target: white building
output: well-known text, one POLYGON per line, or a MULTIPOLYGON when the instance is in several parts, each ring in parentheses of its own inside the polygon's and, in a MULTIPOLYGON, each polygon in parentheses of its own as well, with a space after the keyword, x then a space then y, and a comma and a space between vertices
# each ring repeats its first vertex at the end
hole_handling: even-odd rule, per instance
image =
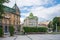
POLYGON ((33 15, 31 12, 30 15, 27 17, 26 18, 24 21, 24 24, 22 25, 29 27, 34 27, 38 26, 38 17, 33 15))

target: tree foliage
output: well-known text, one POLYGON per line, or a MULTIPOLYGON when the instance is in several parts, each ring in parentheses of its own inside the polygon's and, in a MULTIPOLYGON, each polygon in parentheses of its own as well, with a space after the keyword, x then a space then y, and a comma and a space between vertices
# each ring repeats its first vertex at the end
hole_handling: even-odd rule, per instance
POLYGON ((0 26, 0 37, 3 37, 3 33, 4 35, 3 31, 2 26, 0 26))
POLYGON ((14 34, 14 27, 13 26, 9 26, 10 37, 11 36, 15 35, 14 34))
POLYGON ((45 27, 36 27, 38 28, 34 27, 23 27, 23 28, 26 33, 31 32, 47 32, 47 28, 45 27))
POLYGON ((53 25, 53 30, 56 30, 56 23, 58 28, 59 26, 60 28, 60 17, 56 17, 53 19, 53 23, 54 27, 53 25))
POLYGON ((51 20, 48 25, 48 28, 52 28, 53 24, 51 20))
POLYGON ((2 14, 4 14, 4 10, 3 3, 8 2, 10 1, 6 0, 0 0, 0 19, 2 19, 2 14))
POLYGON ((8 0, 0 0, 0 5, 2 2, 2 4, 6 2, 8 2, 8 0))
POLYGON ((53 24, 55 27, 57 23, 57 26, 60 26, 60 17, 55 17, 53 20, 53 24))
POLYGON ((0 0, 0 37, 4 36, 3 35, 3 27, 1 25, 2 20, 1 19, 3 18, 2 14, 4 14, 4 10, 3 3, 8 2, 8 0, 0 0))

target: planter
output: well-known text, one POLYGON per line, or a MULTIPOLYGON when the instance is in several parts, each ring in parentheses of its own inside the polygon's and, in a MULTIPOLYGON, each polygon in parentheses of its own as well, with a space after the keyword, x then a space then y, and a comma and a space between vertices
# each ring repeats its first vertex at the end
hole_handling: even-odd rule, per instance
POLYGON ((27 34, 45 34, 47 32, 27 32, 27 34))

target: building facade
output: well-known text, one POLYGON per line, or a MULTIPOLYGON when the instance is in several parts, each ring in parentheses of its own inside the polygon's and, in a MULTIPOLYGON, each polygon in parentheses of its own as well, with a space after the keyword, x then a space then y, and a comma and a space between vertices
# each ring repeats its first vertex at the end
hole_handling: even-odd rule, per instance
POLYGON ((38 27, 47 27, 48 28, 49 21, 44 21, 46 22, 42 22, 38 23, 38 27))
POLYGON ((4 12, 2 22, 0 23, 3 27, 3 29, 5 33, 8 32, 9 32, 9 27, 10 25, 14 26, 16 32, 18 29, 16 28, 20 27, 20 12, 18 6, 16 4, 12 7, 14 8, 12 8, 5 6, 4 7, 4 12))
POLYGON ((34 27, 38 26, 38 17, 33 15, 31 12, 30 14, 24 21, 23 27, 24 26, 30 27, 34 27))

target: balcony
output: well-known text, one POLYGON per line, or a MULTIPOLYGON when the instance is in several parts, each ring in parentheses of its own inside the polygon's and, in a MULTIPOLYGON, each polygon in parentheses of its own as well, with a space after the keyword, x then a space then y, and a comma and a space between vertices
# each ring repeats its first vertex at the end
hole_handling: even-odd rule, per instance
POLYGON ((9 19, 11 17, 9 16, 5 16, 5 18, 9 19))

